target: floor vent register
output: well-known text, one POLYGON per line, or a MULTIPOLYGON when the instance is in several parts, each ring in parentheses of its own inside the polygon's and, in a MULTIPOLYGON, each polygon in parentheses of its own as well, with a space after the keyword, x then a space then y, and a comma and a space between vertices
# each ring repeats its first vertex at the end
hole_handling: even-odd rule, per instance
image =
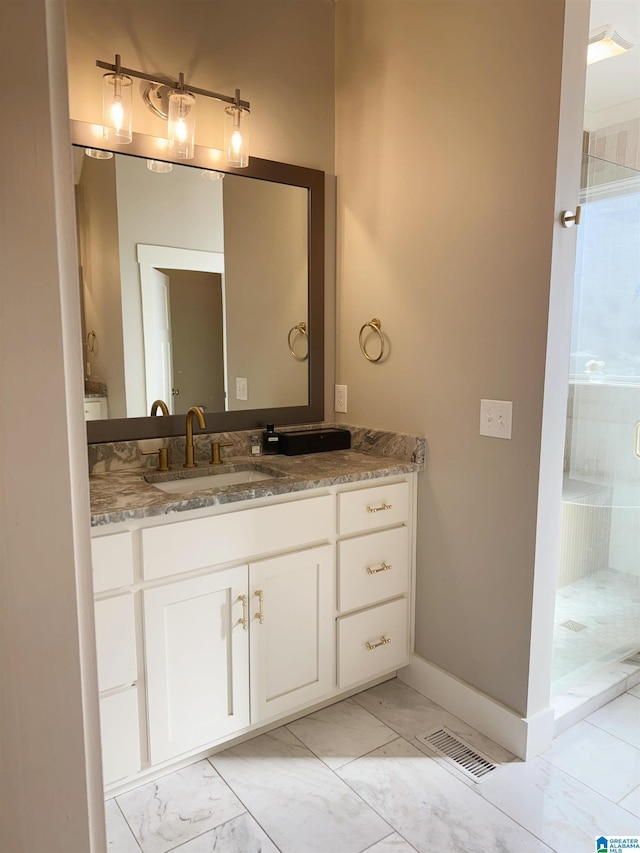
POLYGON ((417 739, 439 754, 461 771, 476 782, 483 781, 501 768, 445 727, 441 727, 431 733, 417 738, 417 739))

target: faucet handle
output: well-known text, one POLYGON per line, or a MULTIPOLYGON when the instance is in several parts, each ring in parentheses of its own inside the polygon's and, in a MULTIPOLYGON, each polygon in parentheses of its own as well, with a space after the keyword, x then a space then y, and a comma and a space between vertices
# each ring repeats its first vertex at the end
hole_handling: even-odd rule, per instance
POLYGON ((163 472, 170 470, 168 459, 168 447, 161 447, 155 450, 140 451, 142 455, 158 454, 158 466, 157 470, 163 472))
POLYGON ((217 441, 213 441, 211 444, 211 462, 210 464, 214 465, 221 464, 220 449, 224 447, 231 447, 233 443, 221 443, 217 441))

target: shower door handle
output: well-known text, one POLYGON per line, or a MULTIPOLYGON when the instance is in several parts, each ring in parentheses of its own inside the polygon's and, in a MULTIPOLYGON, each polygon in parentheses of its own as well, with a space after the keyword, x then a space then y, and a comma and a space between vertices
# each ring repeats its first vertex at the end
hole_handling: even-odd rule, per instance
POLYGON ((640 460, 640 419, 635 425, 634 432, 634 436, 633 451, 636 458, 640 460))
POLYGON ((581 212, 582 208, 579 204, 574 212, 567 210, 561 212, 560 217, 560 221, 563 227, 568 228, 572 227, 575 223, 576 226, 580 224, 581 220, 581 212))

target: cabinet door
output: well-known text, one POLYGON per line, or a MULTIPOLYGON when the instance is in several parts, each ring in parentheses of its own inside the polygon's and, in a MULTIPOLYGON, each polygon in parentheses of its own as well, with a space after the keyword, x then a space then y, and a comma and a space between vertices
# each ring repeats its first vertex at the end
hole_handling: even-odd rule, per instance
POLYGON ((134 599, 131 593, 100 600, 95 603, 95 623, 99 690, 104 691, 136 682, 138 676, 134 606, 134 599))
POLYGON ((153 765, 205 745, 249 725, 248 683, 248 630, 242 619, 246 611, 241 598, 247 594, 247 567, 243 566, 192 579, 165 585, 144 592, 145 640, 147 655, 147 680, 150 759, 153 765))
POLYGON ((251 662, 251 714, 253 723, 280 715, 323 696, 331 691, 333 683, 334 637, 333 626, 334 560, 332 546, 323 546, 250 564, 251 662))
POLYGON ((133 687, 100 698, 100 710, 103 776, 103 782, 105 786, 138 772, 141 766, 140 743, 140 729, 138 712, 137 687, 133 687))

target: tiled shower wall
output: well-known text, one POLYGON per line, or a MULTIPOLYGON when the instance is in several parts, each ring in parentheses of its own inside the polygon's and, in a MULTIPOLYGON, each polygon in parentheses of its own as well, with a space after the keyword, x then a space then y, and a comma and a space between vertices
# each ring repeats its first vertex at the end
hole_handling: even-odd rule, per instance
POLYGON ((571 383, 569 390, 568 411, 565 456, 565 472, 572 480, 593 484, 612 485, 611 500, 612 504, 609 567, 636 575, 640 574, 637 544, 640 538, 640 512, 638 508, 638 496, 640 492, 640 465, 634 454, 635 427, 640 409, 640 387, 635 385, 615 385, 604 383, 571 383))
POLYGON ((635 169, 640 171, 640 118, 637 118, 596 130, 588 133, 588 144, 587 153, 600 159, 635 169))

